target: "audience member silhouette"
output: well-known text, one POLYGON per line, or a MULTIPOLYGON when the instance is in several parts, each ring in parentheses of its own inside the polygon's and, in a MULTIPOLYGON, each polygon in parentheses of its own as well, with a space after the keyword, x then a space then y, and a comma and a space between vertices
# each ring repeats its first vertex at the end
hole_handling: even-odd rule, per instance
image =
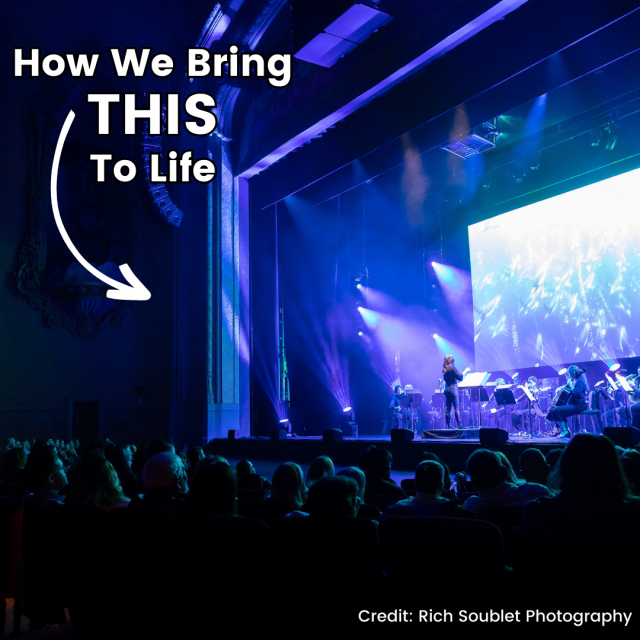
POLYGON ((550 467, 541 451, 535 448, 527 448, 521 455, 519 459, 520 469, 520 474, 525 481, 539 484, 547 486, 548 477, 550 472, 550 467))
POLYGON ((357 495, 358 489, 355 480, 344 476, 326 476, 316 481, 310 486, 306 508, 311 517, 319 519, 330 519, 357 516, 360 500, 357 495))
POLYGON ((428 460, 419 463, 415 469, 414 482, 416 489, 416 496, 408 498, 388 507, 383 511, 382 519, 394 516, 434 516, 453 515, 453 511, 458 508, 456 504, 441 496, 444 486, 444 466, 440 463, 432 460, 428 460))
POLYGON ((366 496, 385 496, 395 498, 399 500, 407 497, 406 493, 391 479, 390 474, 393 459, 391 453, 386 449, 371 445, 360 457, 359 465, 366 475, 366 496))
POLYGON ((560 493, 556 497, 537 501, 528 505, 525 511, 524 525, 544 528, 577 529, 584 531, 591 529, 621 530, 629 526, 637 527, 640 522, 640 501, 632 496, 618 455, 612 442, 604 436, 588 434, 577 434, 566 447, 559 461, 558 469, 560 493))
POLYGON ((306 488, 303 479, 303 474, 299 465, 291 462, 280 464, 275 470, 272 481, 272 485, 269 494, 266 499, 287 505, 293 510, 300 509, 305 502, 306 494, 306 488))
POLYGON ((464 504, 464 508, 476 513, 488 509, 499 507, 525 507, 530 501, 542 496, 551 496, 548 488, 538 484, 526 482, 518 485, 508 481, 509 472, 496 452, 485 449, 478 449, 470 456, 467 462, 467 471, 473 485, 478 491, 478 495, 469 497, 464 504))
POLYGON ((315 482, 325 476, 335 476, 335 471, 334 464, 330 458, 326 456, 319 456, 312 461, 307 472, 306 484, 308 488, 315 482))
POLYGON ((188 489, 186 471, 180 458, 172 452, 162 452, 149 459, 142 472, 142 479, 144 490, 143 498, 134 498, 129 508, 136 509, 159 511, 180 515, 186 514, 186 493, 188 489))
POLYGON ((197 471, 192 479, 189 491, 188 502, 191 509, 194 513, 206 515, 218 515, 231 516, 237 514, 237 479, 235 471, 226 463, 218 461, 212 462, 205 460, 198 465, 197 471))
POLYGON ((124 494, 117 473, 112 465, 98 449, 85 454, 78 464, 73 475, 70 488, 70 493, 81 505, 93 506, 108 510, 117 507, 127 507, 130 501, 124 494))

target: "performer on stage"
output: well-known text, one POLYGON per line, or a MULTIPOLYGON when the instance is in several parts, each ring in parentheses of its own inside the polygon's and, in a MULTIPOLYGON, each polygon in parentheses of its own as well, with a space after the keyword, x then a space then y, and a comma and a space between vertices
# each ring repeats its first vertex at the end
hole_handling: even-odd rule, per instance
POLYGON ((455 412, 455 416, 458 428, 461 428, 461 424, 458 409, 458 389, 457 382, 463 380, 463 375, 459 372, 455 366, 455 361, 453 355, 448 355, 444 357, 443 370, 443 376, 445 383, 445 387, 444 392, 446 404, 446 422, 447 428, 450 428, 450 422, 451 406, 453 405, 455 412))
POLYGON ((566 421, 567 418, 578 414, 588 409, 588 399, 589 389, 588 384, 584 375, 584 370, 580 370, 577 366, 571 365, 567 371, 569 379, 565 387, 570 393, 567 403, 553 408, 547 415, 547 420, 559 423, 562 430, 559 436, 561 438, 571 437, 566 421))
POLYGON ((482 425, 489 427, 491 426, 491 419, 494 419, 494 426, 498 427, 498 419, 503 417, 505 414, 505 406, 498 406, 495 397, 495 388, 505 385, 505 380, 499 377, 496 381, 494 391, 489 400, 482 406, 482 425))
MULTIPOLYGON (((637 402, 630 407, 630 408, 634 428, 640 429, 640 402, 637 402)), ((638 369, 638 375, 633 379, 629 381, 632 386, 639 390, 630 397, 634 400, 640 400, 640 366, 638 369)))
POLYGON ((400 399, 405 395, 403 389, 401 385, 396 385, 394 388, 394 396, 391 401, 389 405, 389 409, 393 410, 392 423, 392 428, 402 428, 402 414, 400 406, 400 399))

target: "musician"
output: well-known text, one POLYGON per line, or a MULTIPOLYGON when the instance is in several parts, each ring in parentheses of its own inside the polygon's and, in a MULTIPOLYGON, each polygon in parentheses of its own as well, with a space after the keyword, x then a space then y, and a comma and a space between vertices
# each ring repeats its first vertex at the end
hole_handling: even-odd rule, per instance
POLYGON ((402 428, 402 415, 400 405, 400 399, 405 395, 402 386, 398 384, 394 388, 394 396, 391 401, 389 405, 389 409, 394 411, 392 418, 392 424, 393 428, 402 428))
MULTIPOLYGON (((580 370, 577 366, 572 365, 567 369, 568 381, 564 388, 569 392, 568 401, 560 406, 556 406, 547 414, 547 420, 559 423, 561 429, 560 438, 572 437, 567 425, 567 418, 578 414, 588 409, 588 401, 589 387, 586 378, 583 374, 585 370, 580 370)), ((562 398, 562 392, 559 397, 562 398)))
POLYGON ((447 428, 451 428, 450 421, 451 408, 453 404, 458 428, 462 428, 458 408, 458 388, 457 383, 463 380, 463 375, 459 372, 455 366, 455 359, 451 354, 444 357, 443 370, 443 376, 445 383, 445 387, 444 391, 446 406, 446 411, 445 415, 447 428))
POLYGON ((481 414, 482 420, 482 424, 486 426, 490 426, 490 422, 493 417, 495 420, 495 426, 497 426, 497 420, 505 415, 505 406, 498 406, 495 397, 495 388, 505 385, 505 380, 499 377, 496 381, 494 391, 489 400, 483 405, 481 414))
MULTIPOLYGON (((516 398, 516 408, 511 412, 512 424, 515 431, 521 431, 523 420, 523 416, 530 408, 528 399, 524 391, 520 396, 516 398)), ((533 395, 534 394, 537 386, 537 379, 535 376, 531 376, 522 386, 527 387, 533 395)), ((515 377, 516 383, 519 383, 519 379, 515 377)))
POLYGON ((638 375, 633 379, 629 381, 632 386, 638 391, 631 396, 632 400, 638 401, 630 407, 633 425, 635 428, 640 429, 640 367, 638 367, 638 375))

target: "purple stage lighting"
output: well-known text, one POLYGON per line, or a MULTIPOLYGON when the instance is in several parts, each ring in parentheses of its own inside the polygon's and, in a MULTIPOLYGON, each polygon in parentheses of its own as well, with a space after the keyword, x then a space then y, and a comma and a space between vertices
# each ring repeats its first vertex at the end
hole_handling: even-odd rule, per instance
POLYGON ((286 418, 279 420, 279 423, 283 424, 288 422, 288 419, 286 418))
POLYGON ((621 367, 622 366, 618 363, 614 363, 609 369, 610 372, 614 372, 618 371, 621 367))
POLYGON ((364 286, 360 283, 359 283, 356 285, 357 289, 362 289, 362 286, 364 286))
POLYGON ((344 407, 343 412, 347 413, 345 412, 351 411, 352 407, 350 406, 344 407))
POLYGON ((432 336, 435 340, 436 339, 439 337, 437 333, 433 333, 435 334, 432 334, 432 336))
POLYGON ((358 336, 363 336, 363 331, 359 331, 358 334, 358 336))

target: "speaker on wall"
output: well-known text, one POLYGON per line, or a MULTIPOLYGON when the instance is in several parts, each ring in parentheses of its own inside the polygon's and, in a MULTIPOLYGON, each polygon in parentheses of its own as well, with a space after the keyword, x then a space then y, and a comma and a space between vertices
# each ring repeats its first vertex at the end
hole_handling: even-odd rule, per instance
POLYGON ((395 444, 404 443, 413 441, 415 435, 413 431, 409 429, 405 429, 391 428, 391 442, 395 444))
POLYGON ((508 433, 505 429, 499 428, 480 428, 479 435, 480 444, 484 446, 491 447, 508 442, 508 433))

